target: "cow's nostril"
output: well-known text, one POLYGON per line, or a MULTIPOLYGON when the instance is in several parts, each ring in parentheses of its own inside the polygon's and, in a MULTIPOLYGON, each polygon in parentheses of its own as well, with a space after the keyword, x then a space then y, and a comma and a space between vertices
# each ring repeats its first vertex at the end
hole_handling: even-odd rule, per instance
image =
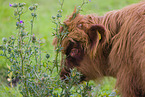
POLYGON ((70 74, 70 70, 69 70, 65 68, 63 68, 60 73, 60 76, 61 80, 65 80, 68 75, 69 78, 70 74))

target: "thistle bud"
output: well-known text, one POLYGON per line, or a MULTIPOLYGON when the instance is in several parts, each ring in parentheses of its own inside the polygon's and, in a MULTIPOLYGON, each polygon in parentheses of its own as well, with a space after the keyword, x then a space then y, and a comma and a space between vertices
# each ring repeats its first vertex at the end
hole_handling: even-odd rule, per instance
POLYGON ((19 3, 19 7, 22 7, 26 5, 26 3, 19 3))
POLYGON ((2 38, 2 40, 5 44, 7 42, 7 38, 2 38))
POLYGON ((30 5, 29 10, 31 10, 31 11, 36 9, 36 7, 35 6, 31 6, 30 5))
POLYGON ((32 17, 36 17, 38 15, 35 13, 31 13, 32 17))
POLYGON ((57 14, 57 18, 63 17, 59 14, 57 14))
POLYGON ((55 19, 57 17, 53 16, 52 15, 52 19, 55 19))
POLYGON ((46 55, 47 60, 50 56, 49 54, 46 54, 46 55))

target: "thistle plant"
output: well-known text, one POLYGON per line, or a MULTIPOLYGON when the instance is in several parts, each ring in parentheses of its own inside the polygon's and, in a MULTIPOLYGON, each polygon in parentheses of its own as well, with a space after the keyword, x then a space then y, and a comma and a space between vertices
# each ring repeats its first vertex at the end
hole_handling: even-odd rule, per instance
POLYGON ((30 22, 31 31, 29 32, 26 31, 25 26, 24 20, 22 20, 21 16, 24 14, 23 10, 26 4, 24 3, 15 3, 13 4, 9 4, 9 6, 14 8, 14 14, 16 21, 16 26, 17 32, 16 37, 12 36, 9 37, 9 39, 3 38, 3 43, 1 46, 1 50, 3 51, 3 55, 2 53, 1 56, 5 56, 11 63, 12 64, 10 69, 9 72, 13 74, 13 78, 9 78, 11 79, 10 82, 12 87, 13 85, 13 81, 17 79, 19 79, 21 83, 21 88, 23 97, 24 96, 30 96, 32 92, 31 87, 28 85, 32 82, 29 81, 34 77, 36 81, 39 78, 35 78, 35 77, 41 68, 42 63, 41 62, 41 52, 40 45, 41 41, 37 40, 36 39, 35 35, 33 33, 33 26, 34 20, 37 16, 36 11, 38 5, 37 4, 33 4, 35 5, 29 7, 31 14, 32 19, 30 22), (31 72, 35 72, 35 76, 34 73, 31 72))

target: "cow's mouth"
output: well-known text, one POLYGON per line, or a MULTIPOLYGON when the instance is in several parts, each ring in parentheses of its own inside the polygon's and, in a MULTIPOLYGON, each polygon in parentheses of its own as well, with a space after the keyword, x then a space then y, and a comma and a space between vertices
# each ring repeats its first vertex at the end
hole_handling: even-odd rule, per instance
MULTIPOLYGON (((65 69, 63 69, 60 74, 60 76, 61 80, 66 81, 64 82, 68 83, 70 79, 69 78, 71 75, 70 71, 65 69)), ((84 81, 86 81, 86 76, 82 74, 78 76, 81 76, 78 78, 81 78, 77 81, 79 82, 74 82, 76 83, 80 83, 84 81)))

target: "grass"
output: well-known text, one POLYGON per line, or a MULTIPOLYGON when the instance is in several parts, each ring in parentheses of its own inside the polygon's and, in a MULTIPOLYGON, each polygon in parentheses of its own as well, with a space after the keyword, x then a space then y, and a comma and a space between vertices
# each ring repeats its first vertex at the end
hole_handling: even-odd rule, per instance
MULTIPOLYGON (((15 26, 16 26, 14 17, 13 16, 13 9, 9 7, 9 3, 12 3, 25 2, 27 7, 33 4, 34 3, 38 3, 39 6, 38 11, 38 16, 36 20, 34 25, 34 29, 35 35, 44 41, 44 42, 42 45, 42 50, 43 52, 47 52, 51 55, 50 59, 53 59, 54 57, 54 52, 52 44, 53 36, 52 38, 53 27, 56 26, 52 24, 52 21, 51 16, 56 15, 57 11, 60 6, 59 5, 58 0, 0 0, 0 40, 2 40, 3 37, 7 37, 7 39, 10 35, 14 35, 16 31, 15 26)), ((90 1, 88 0, 89 3, 84 6, 82 11, 81 14, 86 14, 97 13, 98 15, 102 15, 107 12, 113 10, 117 10, 122 8, 127 5, 141 1, 139 0, 92 0, 90 1)), ((18 87, 12 88, 8 87, 5 82, 6 82, 5 76, 7 69, 7 64, 10 65, 10 63, 2 57, 0 57, 0 97, 11 97, 9 96, 16 97, 20 97, 20 93, 19 92, 18 87)), ((70 15, 73 11, 74 7, 80 5, 82 1, 83 0, 65 0, 63 10, 63 19, 66 19, 68 15, 70 15)), ((111 90, 113 89, 112 85, 114 86, 115 81, 114 79, 108 80, 105 79, 105 80, 100 87, 100 93, 106 91, 111 90)), ((30 32, 30 24, 29 20, 30 14, 25 14, 25 12, 22 18, 28 21, 24 21, 28 32, 29 30, 30 32)), ((26 12, 30 10, 26 9, 25 9, 26 12)), ((0 41, 0 45, 2 42, 2 41, 0 41)))

